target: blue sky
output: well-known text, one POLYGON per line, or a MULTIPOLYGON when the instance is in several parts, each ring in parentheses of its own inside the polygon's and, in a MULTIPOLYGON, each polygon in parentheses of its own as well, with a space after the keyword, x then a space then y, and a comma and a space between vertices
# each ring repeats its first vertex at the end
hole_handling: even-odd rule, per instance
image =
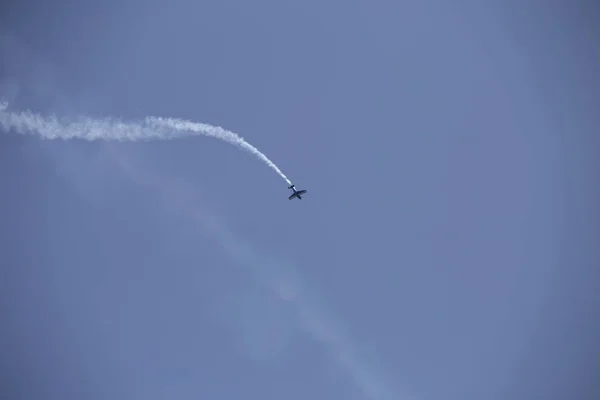
POLYGON ((580 2, 542 8, 515 2, 492 7, 482 2, 344 2, 206 1, 137 2, 18 3, 2 5, 0 95, 16 111, 28 109, 43 115, 142 118, 148 115, 181 118, 218 125, 238 133, 270 157, 297 186, 309 190, 305 200, 289 202, 287 184, 262 162, 233 146, 206 137, 139 143, 52 141, 5 132, 0 137, 2 188, 0 274, 0 365, 4 399, 262 399, 429 400, 594 398, 594 378, 600 368, 597 280, 598 194, 594 184, 597 172, 599 81, 600 58, 595 50, 598 9, 580 2))

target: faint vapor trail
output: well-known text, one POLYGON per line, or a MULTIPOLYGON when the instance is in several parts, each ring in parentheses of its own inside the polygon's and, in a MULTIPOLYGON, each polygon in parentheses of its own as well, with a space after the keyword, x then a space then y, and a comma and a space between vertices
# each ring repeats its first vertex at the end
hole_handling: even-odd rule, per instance
POLYGON ((261 160, 271 168, 291 186, 291 182, 273 162, 255 147, 235 133, 216 126, 171 118, 153 117, 147 117, 141 122, 126 122, 113 118, 96 119, 88 117, 78 117, 74 119, 58 118, 54 116, 44 116, 27 111, 19 112, 7 111, 8 103, 0 103, 0 125, 7 131, 14 131, 21 134, 36 134, 45 139, 61 139, 66 140, 73 139, 113 141, 133 141, 166 140, 199 135, 217 138, 249 152, 261 160))
POLYGON ((249 269, 256 275, 283 301, 287 302, 295 311, 301 323, 301 327, 310 337, 319 342, 330 352, 333 358, 351 377, 354 383, 367 400, 406 400, 410 397, 401 395, 392 387, 382 379, 375 369, 359 357, 355 346, 342 329, 335 325, 332 317, 323 311, 325 306, 307 294, 308 290, 302 287, 302 281, 296 272, 294 265, 287 261, 263 254, 252 246, 247 240, 236 235, 223 219, 213 213, 200 209, 192 187, 172 179, 161 178, 155 174, 150 175, 145 168, 136 167, 129 161, 121 157, 115 156, 117 162, 128 177, 138 184, 149 187, 158 192, 163 199, 165 208, 172 213, 180 215, 197 222, 204 235, 211 237, 224 251, 224 253, 240 266, 249 269))

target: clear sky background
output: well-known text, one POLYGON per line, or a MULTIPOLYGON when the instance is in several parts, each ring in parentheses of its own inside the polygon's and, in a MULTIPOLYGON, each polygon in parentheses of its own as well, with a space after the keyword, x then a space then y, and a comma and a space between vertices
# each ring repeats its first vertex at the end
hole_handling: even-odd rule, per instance
POLYGON ((140 118, 149 115, 182 118, 218 125, 238 133, 269 156, 307 196, 301 201, 288 201, 287 184, 259 160, 229 144, 202 137, 167 142, 123 143, 48 141, 3 132, 0 136, 0 397, 4 399, 107 399, 466 400, 597 399, 600 372, 598 171, 600 82, 599 7, 590 1, 551 2, 413 1, 107 1, 3 1, 0 13, 0 95, 15 111, 28 109, 44 115, 140 118))

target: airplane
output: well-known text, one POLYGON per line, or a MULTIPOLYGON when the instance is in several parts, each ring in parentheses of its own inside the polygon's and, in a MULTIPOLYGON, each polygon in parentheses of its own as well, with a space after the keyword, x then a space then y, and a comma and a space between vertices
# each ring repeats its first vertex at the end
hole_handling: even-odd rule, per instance
POLYGON ((308 191, 306 190, 301 190, 299 191, 295 189, 295 185, 292 185, 288 187, 288 189, 292 189, 294 193, 291 195, 290 195, 288 199, 291 200, 297 197, 297 198, 301 200, 303 198, 300 196, 304 194, 308 191))

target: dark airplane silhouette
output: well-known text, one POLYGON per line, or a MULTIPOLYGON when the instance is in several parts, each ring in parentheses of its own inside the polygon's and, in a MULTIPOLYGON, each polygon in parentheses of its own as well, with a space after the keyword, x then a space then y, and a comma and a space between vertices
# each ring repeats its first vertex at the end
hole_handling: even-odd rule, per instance
POLYGON ((294 190, 292 191, 295 192, 291 195, 290 195, 288 199, 291 200, 295 198, 302 199, 301 195, 307 193, 307 190, 301 190, 299 191, 295 189, 295 185, 292 185, 287 188, 294 190))

